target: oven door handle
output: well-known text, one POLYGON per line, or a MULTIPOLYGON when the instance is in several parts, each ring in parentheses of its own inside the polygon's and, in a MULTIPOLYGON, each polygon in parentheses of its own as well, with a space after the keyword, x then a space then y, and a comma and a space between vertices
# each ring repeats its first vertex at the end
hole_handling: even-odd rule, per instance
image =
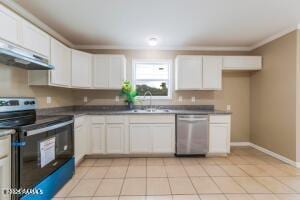
POLYGON ((30 136, 38 134, 49 131, 59 128, 66 126, 73 123, 74 121, 75 120, 71 120, 66 122, 60 123, 46 127, 34 130, 28 131, 26 132, 26 136, 30 136))

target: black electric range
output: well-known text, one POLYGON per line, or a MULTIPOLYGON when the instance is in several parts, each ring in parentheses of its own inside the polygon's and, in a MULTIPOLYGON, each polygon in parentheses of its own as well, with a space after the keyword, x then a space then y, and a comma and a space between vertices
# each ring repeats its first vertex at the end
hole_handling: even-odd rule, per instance
MULTIPOLYGON (((12 161, 12 178, 12 188, 17 189, 32 189, 42 181, 53 173, 68 161, 74 157, 74 125, 73 116, 36 116, 36 102, 34 98, 0 98, 0 129, 15 129, 16 133, 12 135, 11 141, 12 149, 11 159, 12 161)), ((12 195, 13 199, 18 199, 25 195, 12 195)))

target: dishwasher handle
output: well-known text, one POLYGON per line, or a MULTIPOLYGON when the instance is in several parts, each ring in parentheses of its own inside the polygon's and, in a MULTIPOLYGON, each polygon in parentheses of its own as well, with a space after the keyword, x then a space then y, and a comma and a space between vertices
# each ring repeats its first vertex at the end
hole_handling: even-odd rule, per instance
POLYGON ((203 121, 208 121, 208 119, 206 118, 178 118, 179 121, 186 121, 190 122, 203 121))

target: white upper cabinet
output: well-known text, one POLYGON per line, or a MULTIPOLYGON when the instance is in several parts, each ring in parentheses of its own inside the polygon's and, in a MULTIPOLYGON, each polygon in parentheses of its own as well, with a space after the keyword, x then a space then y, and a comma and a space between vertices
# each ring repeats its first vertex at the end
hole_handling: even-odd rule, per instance
POLYGON ((108 77, 109 71, 109 62, 110 64, 109 57, 106 55, 93 55, 93 87, 99 89, 105 89, 109 87, 109 75, 108 77))
POLYGON ((88 53, 76 50, 72 50, 72 65, 71 63, 72 69, 72 87, 86 88, 90 88, 91 86, 91 79, 92 79, 91 75, 92 59, 92 55, 88 53))
POLYGON ((65 86, 70 86, 71 80, 71 50, 63 44, 52 38, 51 39, 51 64, 54 65, 54 70, 51 70, 51 83, 52 85, 65 86))
POLYGON ((0 24, 1 28, 0 33, 0 38, 12 43, 19 45, 21 45, 21 37, 20 32, 21 34, 21 28, 22 18, 21 18, 16 14, 0 4, 0 24))
POLYGON ((50 36, 29 22, 25 20, 13 12, 2 5, 0 5, 0 23, 1 27, 0 34, 0 38, 12 43, 23 47, 27 49, 37 53, 44 57, 49 58, 50 52, 50 36))
POLYGON ((109 84, 109 88, 112 89, 120 89, 123 81, 125 80, 126 74, 126 61, 125 56, 121 55, 110 55, 110 61, 109 84))
POLYGON ((178 90, 201 90, 202 88, 202 56, 181 55, 176 57, 175 64, 175 89, 178 90))
POLYGON ((126 75, 126 60, 125 56, 121 55, 94 55, 93 58, 93 88, 102 89, 120 89, 122 83, 125 79, 126 75))
POLYGON ((23 21, 22 26, 22 33, 23 43, 22 43, 24 47, 35 52, 44 56, 47 58, 49 58, 50 54, 50 36, 46 33, 42 31, 41 30, 30 23, 26 21, 23 21))
POLYGON ((258 70, 262 69, 262 57, 260 56, 223 56, 223 70, 258 70))
POLYGON ((212 90, 221 90, 222 88, 222 57, 220 56, 203 56, 203 89, 212 90))

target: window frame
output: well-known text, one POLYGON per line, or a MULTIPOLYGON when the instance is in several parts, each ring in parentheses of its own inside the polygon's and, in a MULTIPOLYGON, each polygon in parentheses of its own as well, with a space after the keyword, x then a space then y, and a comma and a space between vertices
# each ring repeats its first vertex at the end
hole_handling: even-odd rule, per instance
MULTIPOLYGON (((136 86, 136 81, 137 83, 136 76, 136 64, 143 63, 147 63, 147 64, 151 63, 156 64, 162 64, 160 63, 168 64, 169 67, 168 72, 168 77, 167 81, 168 87, 168 96, 152 96, 152 99, 172 99, 172 77, 172 60, 170 59, 133 59, 132 62, 132 82, 135 88, 136 86)), ((137 96, 137 99, 142 99, 144 98, 143 95, 141 96, 137 96)), ((152 80, 157 81, 157 79, 147 79, 150 81, 152 80)), ((150 99, 149 95, 148 97, 147 95, 146 99, 150 99)), ((141 80, 148 80, 146 79, 138 79, 141 80)), ((160 80, 159 78, 158 80, 160 80)), ((161 80, 163 80, 162 78, 161 80)))

